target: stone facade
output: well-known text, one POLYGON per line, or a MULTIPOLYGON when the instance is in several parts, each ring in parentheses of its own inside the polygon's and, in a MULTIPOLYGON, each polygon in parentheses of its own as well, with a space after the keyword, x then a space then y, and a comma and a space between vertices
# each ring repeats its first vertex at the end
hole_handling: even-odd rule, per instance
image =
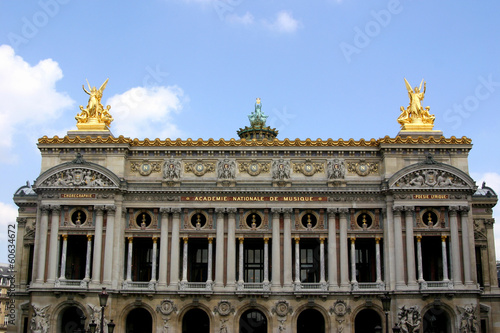
POLYGON ((479 189, 468 173, 468 154, 472 147, 470 138, 421 137, 413 138, 404 136, 367 140, 196 140, 142 140, 108 136, 41 137, 38 144, 42 157, 42 170, 34 184, 21 187, 13 197, 19 207, 16 268, 17 296, 17 332, 70 332, 91 321, 100 322, 99 293, 104 286, 110 295, 105 312, 105 325, 112 318, 119 332, 374 332, 375 326, 398 325, 407 332, 500 332, 497 323, 500 312, 493 230, 492 208, 498 200, 494 191, 483 184, 479 189), (385 314, 381 298, 391 298, 390 310, 385 314))

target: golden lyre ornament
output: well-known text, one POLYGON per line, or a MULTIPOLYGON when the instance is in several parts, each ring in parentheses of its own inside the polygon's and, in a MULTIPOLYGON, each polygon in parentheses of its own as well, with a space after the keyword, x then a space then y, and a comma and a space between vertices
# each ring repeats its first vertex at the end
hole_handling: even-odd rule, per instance
POLYGON ((109 125, 113 120, 109 112, 111 105, 104 108, 101 102, 102 96, 109 79, 107 79, 98 90, 95 86, 91 87, 87 79, 87 83, 90 91, 86 90, 84 85, 82 85, 83 89, 90 97, 86 108, 80 105, 81 112, 75 118, 77 121, 77 128, 80 130, 108 130, 109 125))
POLYGON ((421 103, 424 98, 424 96, 426 89, 426 82, 422 79, 419 87, 412 88, 408 81, 404 78, 410 101, 409 106, 405 109, 402 105, 400 109, 402 114, 398 117, 398 121, 402 126, 402 131, 430 131, 433 129, 435 116, 429 113, 430 107, 428 106, 424 108, 421 103), (423 85, 423 91, 422 88, 422 83, 423 85))

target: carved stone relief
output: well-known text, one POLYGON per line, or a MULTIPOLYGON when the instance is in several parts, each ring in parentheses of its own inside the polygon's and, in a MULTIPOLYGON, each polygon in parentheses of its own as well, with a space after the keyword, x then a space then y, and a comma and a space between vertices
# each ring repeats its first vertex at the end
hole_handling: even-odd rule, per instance
POLYGON ((268 163, 258 162, 257 160, 253 160, 250 162, 241 162, 239 165, 239 171, 242 172, 246 172, 250 175, 252 176, 256 176, 260 174, 261 173, 266 173, 270 171, 270 163, 268 163))
POLYGON ((161 172, 161 162, 157 161, 152 161, 145 160, 141 161, 132 161, 130 162, 130 166, 131 172, 135 173, 139 173, 142 176, 147 176, 154 172, 154 173, 158 173, 161 172))
POLYGON ((409 333, 418 332, 418 329, 421 323, 421 316, 419 310, 417 306, 413 306, 408 308, 404 306, 399 309, 398 315, 398 325, 401 329, 402 332, 407 332, 409 333))
POLYGON ((462 187, 467 186, 466 182, 457 176, 449 172, 433 169, 426 169, 412 172, 400 178, 395 184, 396 187, 411 188, 430 188, 428 187, 437 188, 462 187))
POLYGON ((329 180, 336 179, 344 179, 345 177, 345 172, 346 170, 345 165, 345 161, 342 159, 334 158, 336 159, 329 160, 327 163, 327 177, 329 180))
POLYGON ((316 173, 324 172, 324 164, 322 163, 313 163, 310 159, 303 163, 293 163, 293 169, 295 173, 301 173, 305 175, 306 176, 312 176, 316 173))
POLYGON ((163 178, 166 179, 173 181, 180 179, 181 175, 181 162, 176 159, 172 158, 170 159, 165 161, 163 165, 163 178))
POLYGON ((236 163, 233 159, 225 158, 220 160, 217 163, 217 175, 218 179, 230 180, 235 179, 236 175, 236 163))
POLYGON ((110 187, 114 185, 112 181, 106 176, 96 171, 82 168, 73 168, 71 169, 65 170, 51 176, 43 182, 40 186, 43 187, 93 187, 97 188, 104 187, 110 187))
POLYGON ((272 162, 272 178, 275 180, 285 180, 290 178, 290 173, 291 169, 290 164, 290 160, 286 160, 282 158, 279 159, 272 162))

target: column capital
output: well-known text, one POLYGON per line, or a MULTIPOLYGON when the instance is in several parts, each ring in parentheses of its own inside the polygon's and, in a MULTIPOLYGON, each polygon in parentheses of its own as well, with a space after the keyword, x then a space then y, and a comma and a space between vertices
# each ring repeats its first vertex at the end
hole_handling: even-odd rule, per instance
POLYGON ((293 211, 293 209, 291 208, 283 208, 282 210, 285 216, 290 217, 290 216, 293 211))
POLYGON ((211 244, 212 244, 213 240, 213 238, 214 237, 210 236, 206 239, 208 239, 208 243, 211 244))
POLYGON ((133 237, 127 237, 128 241, 128 243, 132 243, 133 241, 133 237))
POLYGON ((351 244, 355 244, 356 238, 357 237, 350 237, 351 243, 351 244))
POLYGON ((50 206, 48 205, 42 205, 41 204, 40 209, 43 215, 44 214, 48 214, 49 210, 50 210, 50 206))
POLYGON ((59 213, 61 210, 61 206, 59 205, 50 205, 50 209, 52 210, 53 214, 55 213, 59 213))
POLYGON ((405 207, 401 206, 394 206, 393 209, 393 215, 398 215, 400 216, 405 207))
POLYGON ((67 241, 68 235, 66 234, 62 234, 61 236, 63 240, 63 241, 67 241))
POLYGON ((459 210, 462 216, 465 215, 467 215, 470 209, 470 207, 468 206, 459 206, 459 210))
POLYGON ((188 243, 188 237, 187 236, 183 236, 182 239, 183 239, 183 243, 186 244, 188 243))
POLYGON ((493 218, 489 219, 484 219, 484 224, 487 229, 492 229, 495 222, 495 219, 493 218))
POLYGON ((295 243, 298 244, 300 243, 300 237, 297 236, 293 239, 295 239, 295 243))
POLYGON ((264 237, 264 243, 267 244, 269 240, 269 237, 264 237))
POLYGON ((171 208, 171 212, 174 216, 178 217, 181 213, 182 209, 178 207, 174 207, 176 208, 171 208))
POLYGON ((238 237, 239 243, 242 244, 243 244, 244 240, 244 237, 238 237))
POLYGON ((381 239, 380 237, 376 237, 375 240, 376 244, 379 244, 381 239))
POLYGON ((342 218, 342 216, 345 217, 349 212, 349 208, 338 208, 338 212, 342 218))
POLYGON ((405 206, 403 207, 406 214, 407 215, 411 214, 414 210, 415 212, 415 207, 413 206, 405 206))
POLYGON ((226 211, 230 216, 234 216, 237 212, 237 209, 235 208, 227 208, 226 211))
POLYGON ((282 213, 282 208, 271 208, 271 213, 274 214, 278 215, 282 213))
POLYGON ((159 209, 161 215, 162 214, 163 216, 167 215, 171 212, 171 208, 168 208, 164 207, 159 209))
POLYGON ((157 243, 158 237, 155 236, 153 237, 152 238, 153 243, 157 243))
POLYGON ((451 214, 456 215, 459 210, 459 206, 449 206, 448 209, 449 214, 451 215, 453 215, 451 214))
POLYGON ((218 216, 222 216, 226 211, 226 209, 224 208, 215 208, 215 211, 218 216))
POLYGON ((105 209, 105 206, 103 205, 96 205, 95 204, 94 209, 98 215, 102 215, 105 209))
POLYGON ((327 208, 327 212, 330 217, 334 217, 337 212, 338 212, 338 208, 327 208))
POLYGON ((115 205, 106 205, 105 207, 106 211, 111 212, 115 212, 117 208, 115 205))
POLYGON ((320 240, 320 244, 324 244, 325 238, 326 237, 320 237, 319 240, 320 240))
POLYGON ((441 235, 441 238, 442 242, 445 242, 448 236, 446 235, 441 235))
POLYGON ((91 241, 92 240, 92 236, 94 236, 89 234, 87 236, 87 241, 91 241))
POLYGON ((423 236, 419 235, 414 236, 416 237, 417 242, 421 242, 422 238, 422 237, 423 236))

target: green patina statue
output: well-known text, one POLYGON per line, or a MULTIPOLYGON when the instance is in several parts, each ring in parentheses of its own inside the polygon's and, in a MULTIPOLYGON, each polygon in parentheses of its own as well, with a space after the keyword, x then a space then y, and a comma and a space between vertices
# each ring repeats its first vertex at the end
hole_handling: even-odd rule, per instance
POLYGON ((256 99, 255 107, 255 111, 253 112, 248 116, 252 127, 264 127, 268 116, 264 115, 261 110, 262 105, 259 98, 256 99))

